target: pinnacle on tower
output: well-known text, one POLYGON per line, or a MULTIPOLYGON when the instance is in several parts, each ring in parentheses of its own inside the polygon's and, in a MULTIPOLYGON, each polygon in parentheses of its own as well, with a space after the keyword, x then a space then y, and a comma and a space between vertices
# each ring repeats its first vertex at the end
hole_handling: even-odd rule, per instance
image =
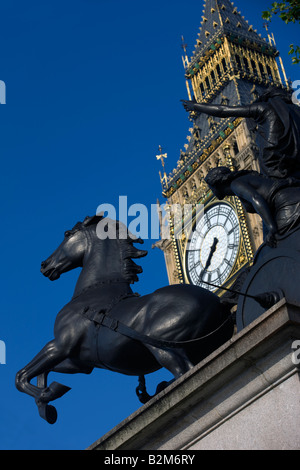
POLYGON ((258 45, 262 48, 270 47, 267 41, 258 34, 239 11, 234 5, 234 3, 228 0, 205 0, 200 32, 198 34, 197 42, 191 60, 192 64, 209 49, 213 48, 216 41, 222 34, 232 38, 236 37, 239 41, 243 40, 258 45))

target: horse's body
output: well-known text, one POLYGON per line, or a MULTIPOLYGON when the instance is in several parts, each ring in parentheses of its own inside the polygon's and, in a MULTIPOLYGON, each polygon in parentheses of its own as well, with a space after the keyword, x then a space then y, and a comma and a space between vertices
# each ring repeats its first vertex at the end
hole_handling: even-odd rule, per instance
MULTIPOLYGON (((91 319, 100 307, 105 306, 104 298, 108 294, 117 293, 127 295, 127 287, 112 283, 109 287, 105 286, 92 289, 67 304, 57 316, 54 329, 55 337, 59 337, 65 329, 64 340, 68 344, 73 346, 68 355, 72 358, 74 349, 76 359, 86 366, 105 368, 128 375, 136 375, 147 374, 158 369, 162 366, 155 357, 153 346, 139 342, 104 326, 99 326, 91 319), (76 326, 76 331, 71 331, 70 326, 73 322, 76 326), (106 290, 104 294, 101 289, 106 290)), ((218 300, 212 295, 208 295, 210 302, 203 311, 203 291, 195 286, 183 285, 163 287, 151 294, 139 297, 131 296, 122 300, 109 311, 108 317, 122 322, 137 332, 147 336, 167 340, 186 341, 200 337, 209 333, 224 321, 225 316, 218 300)), ((204 351, 200 343, 195 347, 193 343, 185 347, 189 360, 194 364, 200 361, 207 349, 207 345, 204 351)))
POLYGON ((42 416, 49 422, 55 422, 56 416, 55 409, 46 404, 67 392, 69 388, 55 382, 47 388, 46 379, 48 372, 83 373, 90 373, 94 367, 107 369, 129 375, 142 376, 164 367, 171 371, 176 379, 231 337, 233 332, 233 324, 228 320, 228 311, 221 303, 216 295, 199 287, 188 285, 175 285, 162 288, 149 295, 139 296, 133 293, 130 286, 137 279, 137 275, 142 269, 131 260, 147 255, 145 251, 136 249, 132 244, 142 241, 130 238, 126 229, 126 237, 120 238, 120 224, 100 217, 87 218, 67 233, 65 239, 55 252, 42 265, 42 272, 53 281, 62 273, 79 266, 83 268, 77 282, 73 298, 58 314, 54 326, 54 337, 28 365, 17 374, 16 382, 17 388, 35 398, 42 416), (116 238, 101 240, 96 236, 96 223, 105 223, 112 228, 115 223, 118 229, 116 238), (29 382, 33 377, 38 377, 37 387, 29 382), (167 341, 176 342, 175 347, 171 344, 167 341))

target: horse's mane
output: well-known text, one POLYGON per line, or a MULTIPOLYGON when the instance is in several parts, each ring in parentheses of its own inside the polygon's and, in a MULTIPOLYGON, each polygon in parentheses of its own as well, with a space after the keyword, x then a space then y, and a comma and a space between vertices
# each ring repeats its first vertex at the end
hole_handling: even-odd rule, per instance
MULTIPOLYGON (((147 251, 138 249, 133 245, 134 243, 143 244, 143 240, 130 233, 125 225, 121 221, 115 220, 116 228, 116 237, 119 243, 120 251, 120 255, 123 262, 122 271, 123 276, 129 283, 133 283, 139 280, 137 275, 143 272, 142 267, 136 264, 131 258, 141 258, 147 255, 147 251)), ((102 215, 98 215, 90 217, 88 215, 83 222, 77 222, 70 232, 75 234, 75 232, 96 224, 104 218, 102 215)))
POLYGON ((133 283, 139 280, 137 275, 143 272, 142 267, 136 264, 131 258, 141 258, 147 255, 147 251, 136 248, 132 243, 137 243, 144 244, 143 239, 139 238, 132 239, 132 235, 128 233, 128 237, 125 239, 119 239, 122 261, 123 259, 123 275, 128 282, 133 283))

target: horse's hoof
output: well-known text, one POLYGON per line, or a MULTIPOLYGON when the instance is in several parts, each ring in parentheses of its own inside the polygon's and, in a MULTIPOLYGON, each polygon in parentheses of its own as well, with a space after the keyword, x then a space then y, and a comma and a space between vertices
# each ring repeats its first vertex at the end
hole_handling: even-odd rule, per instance
POLYGON ((160 393, 162 391, 168 386, 168 382, 166 381, 162 381, 164 382, 159 383, 157 386, 155 394, 156 395, 160 393))
POLYGON ((142 404, 146 404, 151 398, 154 398, 151 396, 146 392, 141 392, 138 390, 136 390, 136 393, 139 400, 142 404))
POLYGON ((39 397, 40 402, 48 403, 49 402, 61 397, 71 389, 70 387, 61 384, 57 382, 52 382, 49 386, 42 391, 39 397))
POLYGON ((71 390, 71 388, 57 382, 52 382, 49 386, 49 388, 54 398, 52 399, 56 399, 61 397, 66 393, 71 390))
POLYGON ((38 407, 39 415, 50 424, 54 424, 56 422, 57 418, 57 412, 55 407, 54 406, 43 403, 39 404, 38 403, 38 407))

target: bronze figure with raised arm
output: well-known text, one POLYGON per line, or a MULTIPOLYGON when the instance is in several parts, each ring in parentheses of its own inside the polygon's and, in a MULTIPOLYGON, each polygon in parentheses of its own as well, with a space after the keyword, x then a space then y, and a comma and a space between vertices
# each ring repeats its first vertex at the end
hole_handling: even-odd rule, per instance
POLYGON ((261 173, 266 176, 278 178, 285 178, 291 176, 300 179, 300 107, 293 103, 291 93, 285 90, 277 88, 270 88, 253 103, 248 105, 232 106, 204 103, 198 103, 195 101, 188 101, 182 100, 184 108, 190 112, 202 113, 221 118, 236 117, 248 118, 255 121, 257 130, 257 143, 259 150, 259 160, 261 173))

